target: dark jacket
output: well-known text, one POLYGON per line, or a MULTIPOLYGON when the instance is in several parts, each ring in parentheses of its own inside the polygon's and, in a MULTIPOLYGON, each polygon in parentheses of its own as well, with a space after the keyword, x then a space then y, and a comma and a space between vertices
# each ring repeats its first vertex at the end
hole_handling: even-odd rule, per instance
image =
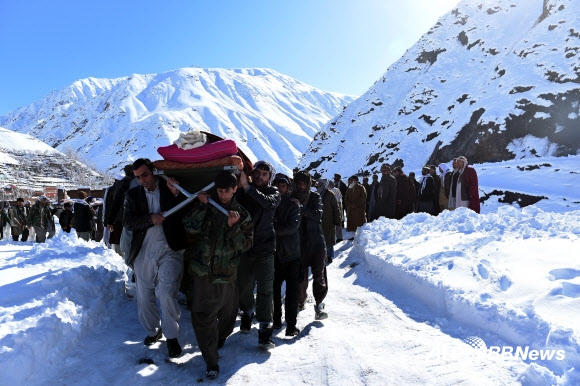
POLYGON ((433 177, 430 174, 423 176, 426 180, 424 185, 422 177, 421 184, 419 190, 418 200, 425 202, 434 202, 435 196, 436 198, 435 191, 435 186, 433 177))
POLYGON ((26 208, 18 206, 11 207, 7 215, 10 217, 10 223, 12 230, 13 235, 18 235, 22 234, 27 224, 26 219, 27 215, 26 208))
POLYGON ((258 190, 251 184, 246 192, 244 189, 238 189, 235 196, 237 200, 249 213, 252 219, 254 226, 254 234, 253 247, 247 252, 253 256, 273 256, 276 249, 276 237, 273 224, 274 216, 276 209, 280 202, 280 195, 278 189, 272 186, 267 186, 258 190))
POLYGON ((28 214, 27 221, 27 225, 35 227, 43 227, 49 229, 53 223, 52 219, 51 210, 48 205, 42 205, 40 201, 38 201, 33 205, 32 205, 28 214))
POLYGON ((74 216, 73 212, 69 210, 63 210, 60 215, 59 218, 59 222, 61 227, 63 231, 69 233, 71 229, 71 223, 74 216))
POLYGON ((4 227, 5 225, 10 223, 10 218, 8 214, 8 209, 6 209, 2 208, 0 211, 0 226, 4 227))
POLYGON ((452 171, 449 171, 444 175, 443 184, 446 198, 449 199, 450 195, 452 180, 452 171))
MULTIPOLYGON (((107 221, 109 213, 110 213, 113 206, 115 191, 115 185, 112 185, 106 190, 104 198, 104 206, 105 210, 103 216, 103 221, 106 227, 107 224, 108 225, 107 221)), ((123 199, 124 201, 124 196, 123 199)))
POLYGON ((376 189, 374 197, 375 202, 372 219, 375 220, 382 216, 392 219, 395 219, 396 205, 397 183, 395 177, 391 174, 382 176, 379 184, 376 189))
POLYGON ((90 232, 92 229, 91 222, 95 214, 94 210, 90 206, 86 201, 79 199, 75 199, 73 207, 74 215, 74 227, 77 232, 90 232))
POLYGON ((321 194, 321 198, 323 205, 322 223, 321 223, 326 245, 335 245, 336 226, 341 225, 342 223, 342 219, 340 211, 339 212, 338 202, 333 192, 325 188, 321 194))
MULTIPOLYGON (((126 192, 133 187, 138 186, 138 183, 134 182, 135 177, 126 176, 121 180, 116 180, 113 186, 113 197, 111 205, 107 202, 106 207, 107 205, 105 217, 106 225, 113 225, 117 222, 123 222, 123 208, 125 197, 126 192)), ((161 180, 163 185, 165 182, 161 180)))
POLYGON ((276 236, 276 255, 278 262, 283 263, 299 259, 301 254, 300 247, 299 227, 300 225, 300 206, 292 200, 289 194, 281 196, 281 200, 275 214, 274 225, 276 236))
POLYGON ((240 214, 240 218, 232 227, 228 226, 228 217, 211 205, 198 203, 194 207, 182 220, 186 231, 191 234, 200 234, 200 239, 191 247, 186 249, 185 253, 186 261, 190 261, 188 269, 191 274, 200 277, 208 276, 213 284, 235 283, 241 253, 251 249, 253 237, 253 224, 249 214, 234 198, 230 207, 225 209, 236 211, 240 214))
POLYGON ((307 204, 301 207, 301 219, 299 231, 301 251, 302 254, 311 253, 315 253, 326 248, 325 240, 322 230, 322 222, 323 204, 318 193, 316 192, 310 192, 307 204))
POLYGON ((434 198, 433 196, 434 209, 433 214, 436 215, 440 213, 439 200, 439 192, 441 188, 442 183, 441 179, 439 175, 435 173, 431 173, 432 178, 433 176, 434 190, 434 198))
POLYGON ((413 206, 416 199, 416 189, 414 184, 407 175, 403 173, 396 176, 397 181, 396 212, 396 219, 401 219, 408 214, 413 212, 413 206))
MULTIPOLYGON (((129 254, 124 258, 127 265, 132 266, 134 260, 138 255, 146 235, 147 230, 153 226, 148 206, 145 190, 141 185, 128 190, 125 196, 124 206, 123 227, 133 232, 129 254)), ((162 224, 165 236, 170 248, 176 251, 186 248, 186 236, 182 220, 185 211, 181 210, 176 213, 171 214, 162 224)), ((176 198, 163 180, 159 179, 157 181, 160 191, 160 211, 165 212, 184 200, 185 196, 180 193, 176 198)))

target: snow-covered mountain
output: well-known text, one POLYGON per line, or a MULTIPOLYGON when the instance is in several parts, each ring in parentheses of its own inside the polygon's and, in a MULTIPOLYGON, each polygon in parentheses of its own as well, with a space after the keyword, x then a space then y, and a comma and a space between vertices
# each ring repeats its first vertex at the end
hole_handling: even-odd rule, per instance
POLYGON ((191 128, 201 129, 236 141, 239 147, 253 160, 264 159, 272 161, 279 170, 291 172, 319 128, 355 98, 320 90, 269 69, 218 69, 184 68, 159 74, 130 76, 116 79, 84 78, 59 91, 54 91, 40 101, 0 117, 0 125, 17 132, 31 134, 61 151, 72 150, 101 169, 113 171, 139 157, 160 158, 156 148, 171 144, 180 134, 191 128))
POLYGON ((55 149, 38 139, 26 134, 22 134, 0 127, 0 186, 9 185, 15 185, 21 194, 30 194, 34 191, 41 191, 44 186, 63 186, 68 189, 76 188, 80 185, 106 186, 109 180, 78 160, 73 159, 70 154, 65 154, 55 149))
POLYGON ((363 95, 325 125, 317 135, 299 165, 329 177, 337 171, 344 176, 367 171, 376 173, 382 163, 405 167, 406 171, 419 170, 421 165, 447 162, 458 155, 465 155, 471 163, 483 163, 530 157, 576 155, 580 148, 580 1, 574 0, 463 0, 456 8, 442 18, 363 95))

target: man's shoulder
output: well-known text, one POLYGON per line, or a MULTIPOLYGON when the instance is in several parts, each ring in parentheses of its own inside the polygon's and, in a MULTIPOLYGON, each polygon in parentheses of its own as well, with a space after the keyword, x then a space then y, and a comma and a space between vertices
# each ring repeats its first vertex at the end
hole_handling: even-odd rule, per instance
POLYGON ((311 191, 308 198, 307 205, 312 204, 317 204, 321 201, 321 197, 319 193, 311 191))
POLYGON ((279 191, 276 186, 268 185, 267 186, 257 189, 259 191, 264 194, 269 195, 278 194, 279 196, 279 191))
POLYGON ((132 197, 136 196, 138 193, 139 195, 140 189, 143 187, 140 185, 138 185, 126 191, 126 194, 132 197))

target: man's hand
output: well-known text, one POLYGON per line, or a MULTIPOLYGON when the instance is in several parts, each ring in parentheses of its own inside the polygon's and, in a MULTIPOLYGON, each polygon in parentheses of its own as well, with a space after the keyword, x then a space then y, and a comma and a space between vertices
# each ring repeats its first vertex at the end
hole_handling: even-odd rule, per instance
POLYGON ((158 214, 151 214, 151 220, 154 225, 159 225, 163 223, 165 221, 165 217, 161 214, 157 213, 158 214))
POLYGON ((179 183, 175 178, 171 177, 167 180, 167 186, 171 191, 174 196, 176 196, 179 194, 179 190, 174 186, 179 185, 179 183))
POLYGON ((197 197, 198 197, 199 201, 203 204, 207 204, 208 202, 209 195, 204 191, 200 191, 197 197))
POLYGON ((236 211, 229 211, 228 214, 228 226, 231 227, 240 220, 240 214, 236 211))
POLYGON ((113 232, 114 230, 114 226, 110 224, 107 224, 107 230, 108 228, 109 232, 113 232))
POLYGON ((239 183, 240 181, 240 186, 245 190, 249 187, 249 183, 248 178, 244 171, 240 171, 240 178, 239 183))

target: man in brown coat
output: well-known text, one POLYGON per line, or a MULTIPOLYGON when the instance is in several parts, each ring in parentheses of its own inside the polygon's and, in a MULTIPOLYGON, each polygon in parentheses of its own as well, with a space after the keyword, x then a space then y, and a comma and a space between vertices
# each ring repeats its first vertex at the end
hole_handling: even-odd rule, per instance
POLYGON ((403 171, 401 167, 395 167, 393 170, 393 174, 397 181, 396 208, 395 218, 399 220, 408 214, 413 212, 413 204, 416 199, 415 185, 403 171))
POLYGON ((359 226, 361 226, 366 223, 366 196, 367 194, 365 188, 359 183, 358 176, 354 175, 349 178, 349 187, 346 192, 345 198, 345 202, 347 214, 347 232, 355 232, 359 226))

